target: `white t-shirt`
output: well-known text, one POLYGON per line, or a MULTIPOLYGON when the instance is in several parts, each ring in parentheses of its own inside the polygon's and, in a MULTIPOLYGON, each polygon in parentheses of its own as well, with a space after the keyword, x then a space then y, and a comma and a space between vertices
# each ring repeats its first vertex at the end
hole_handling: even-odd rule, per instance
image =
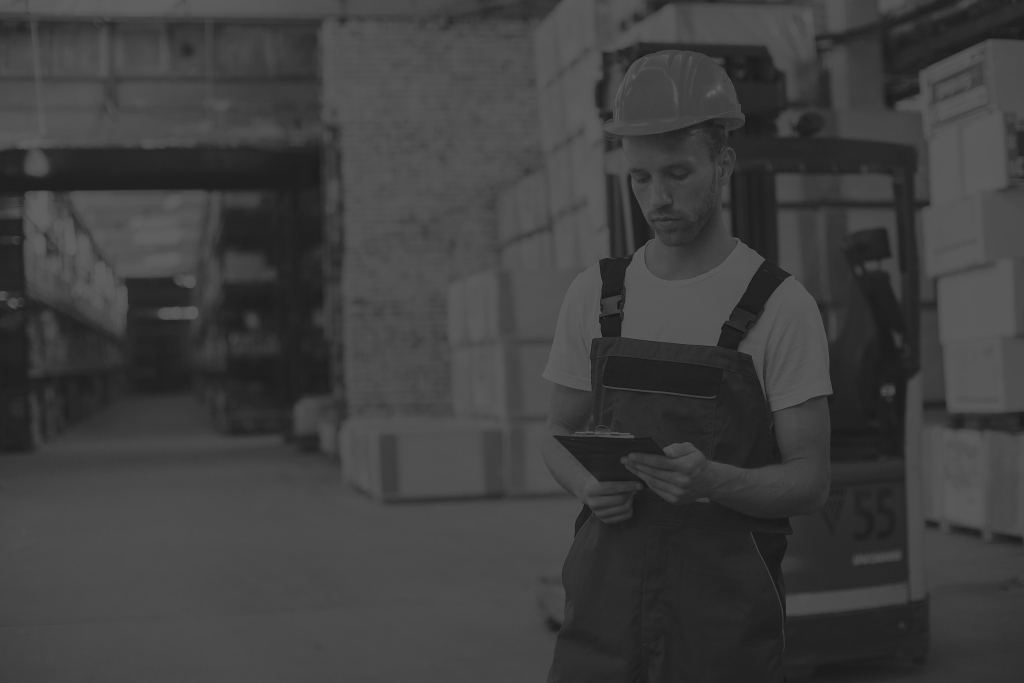
MULTIPOLYGON (((722 325, 742 296, 764 258, 736 238, 736 246, 723 262, 709 272, 693 278, 673 281, 659 279, 648 270, 644 257, 646 245, 637 250, 625 274, 625 303, 622 336, 642 340, 693 345, 717 346, 722 325)), ((818 396, 830 395, 828 341, 816 302, 797 280, 790 276, 772 293, 759 320, 740 343, 737 350, 750 355, 772 412, 791 407, 818 396)), ((568 290, 561 309, 548 362, 542 376, 549 381, 580 390, 591 391, 590 352, 592 339, 601 337, 599 319, 601 277, 598 263, 578 275, 568 290)))

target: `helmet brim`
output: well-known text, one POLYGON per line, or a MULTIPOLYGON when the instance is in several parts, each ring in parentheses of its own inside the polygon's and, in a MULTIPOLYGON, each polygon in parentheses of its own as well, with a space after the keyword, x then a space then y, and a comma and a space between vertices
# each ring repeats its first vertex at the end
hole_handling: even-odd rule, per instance
POLYGON ((741 113, 729 113, 721 116, 703 117, 681 117, 669 120, 637 122, 633 123, 610 120, 603 124, 603 130, 610 135, 627 136, 635 136, 652 135, 679 130, 709 121, 713 121, 724 127, 727 132, 743 127, 746 117, 741 113))

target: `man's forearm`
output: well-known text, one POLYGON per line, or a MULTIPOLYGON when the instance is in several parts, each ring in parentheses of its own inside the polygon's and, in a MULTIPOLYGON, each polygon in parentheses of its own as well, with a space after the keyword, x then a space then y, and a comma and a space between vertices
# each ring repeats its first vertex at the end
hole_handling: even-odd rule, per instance
POLYGON ((784 463, 756 469, 745 469, 717 462, 709 462, 707 466, 715 484, 710 497, 713 501, 749 515, 762 518, 777 518, 812 514, 820 508, 828 492, 828 473, 817 472, 809 460, 795 459, 784 463))

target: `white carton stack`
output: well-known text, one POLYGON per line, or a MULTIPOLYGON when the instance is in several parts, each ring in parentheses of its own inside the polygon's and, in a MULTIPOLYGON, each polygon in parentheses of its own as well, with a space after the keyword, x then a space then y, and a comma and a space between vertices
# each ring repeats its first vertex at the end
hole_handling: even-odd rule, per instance
POLYGON ((549 270, 554 267, 554 247, 548 205, 548 189, 546 172, 542 169, 524 177, 499 195, 497 204, 499 248, 502 267, 508 270, 549 270))
POLYGON ((605 212, 604 141, 599 109, 595 97, 596 86, 602 77, 602 50, 620 33, 622 26, 647 10, 645 0, 563 0, 538 26, 534 34, 537 93, 542 148, 545 158, 555 268, 567 269, 588 266, 608 255, 609 239, 605 212))
POLYGON ((416 500, 496 496, 502 494, 502 433, 496 425, 487 425, 475 420, 419 418, 355 418, 344 422, 339 434, 339 446, 343 478, 346 482, 377 500, 385 502, 416 500))
POLYGON ((938 336, 942 347, 947 410, 953 414, 974 415, 974 428, 947 432, 933 463, 942 473, 939 492, 933 492, 932 500, 941 500, 940 520, 991 532, 997 525, 1003 533, 1019 533, 1019 494, 1021 477, 1019 437, 991 424, 999 414, 1024 413, 1024 161, 1019 144, 1024 125, 1024 81, 1020 77, 1020 65, 1024 63, 1024 41, 987 40, 927 68, 920 75, 925 130, 928 137, 931 205, 923 211, 923 242, 926 275, 937 278, 938 336), (1016 518, 1006 510, 1017 508, 1016 518))
POLYGON ((541 376, 547 361, 562 300, 577 271, 520 271, 489 270, 452 283, 449 288, 448 303, 449 342, 452 350, 452 387, 454 413, 458 419, 496 421, 503 431, 504 491, 510 495, 560 492, 561 488, 547 471, 539 446, 545 435, 551 387, 541 376))

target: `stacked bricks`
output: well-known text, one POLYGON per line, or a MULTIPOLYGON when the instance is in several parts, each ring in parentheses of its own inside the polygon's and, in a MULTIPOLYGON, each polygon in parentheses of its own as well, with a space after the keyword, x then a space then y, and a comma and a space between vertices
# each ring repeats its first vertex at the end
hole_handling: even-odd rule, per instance
POLYGON ((932 204, 923 212, 923 242, 926 274, 937 278, 938 330, 944 365, 946 406, 957 429, 938 427, 933 435, 931 515, 942 524, 956 524, 984 531, 1020 534, 1024 519, 1021 507, 1022 433, 1024 429, 1024 161, 1019 143, 1024 134, 1024 83, 1019 79, 1020 64, 1024 62, 1024 41, 988 40, 924 69, 920 75, 929 152, 932 204))
POLYGON ((333 304, 342 324, 334 323, 334 345, 342 350, 346 415, 353 417, 450 415, 450 356, 445 334, 446 289, 449 281, 497 264, 497 194, 540 164, 530 23, 494 20, 453 23, 386 21, 327 22, 321 34, 324 53, 324 120, 338 131, 342 220, 335 223, 344 233, 335 248, 341 248, 340 302, 333 304))
POLYGON ((381 501, 500 495, 503 433, 482 421, 451 419, 450 352, 446 337, 446 295, 448 282, 497 264, 497 197, 499 192, 541 165, 531 45, 531 24, 518 20, 459 21, 326 21, 321 34, 323 54, 323 119, 337 153, 337 168, 328 179, 329 228, 335 232, 326 239, 333 252, 330 308, 336 394, 344 410, 337 441, 343 479, 381 501))
POLYGON ((541 443, 547 436, 546 419, 549 408, 551 384, 541 377, 549 355, 558 315, 565 294, 577 271, 521 271, 488 270, 455 282, 449 288, 448 324, 453 357, 452 371, 453 409, 458 418, 494 421, 500 427, 503 438, 503 477, 505 494, 514 495, 561 492, 561 488, 548 472, 541 451, 541 443))

